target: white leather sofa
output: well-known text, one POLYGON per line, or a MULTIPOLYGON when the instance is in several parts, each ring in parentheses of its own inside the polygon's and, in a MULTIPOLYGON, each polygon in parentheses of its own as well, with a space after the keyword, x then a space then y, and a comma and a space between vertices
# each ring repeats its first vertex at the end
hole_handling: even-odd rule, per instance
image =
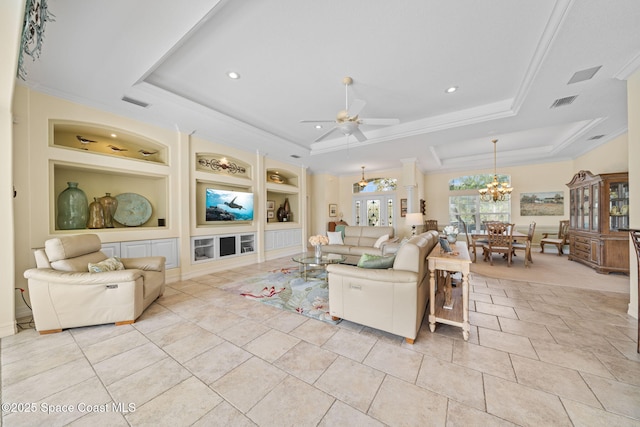
POLYGON ((384 248, 389 242, 393 241, 394 231, 393 227, 387 226, 344 226, 344 233, 343 244, 331 244, 322 246, 322 252, 346 255, 354 255, 358 256, 367 253, 367 254, 380 255, 384 254, 384 248), (381 244, 379 248, 375 248, 374 245, 379 238, 384 235, 389 235, 389 240, 381 244))
POLYGON ((95 273, 89 273, 88 264, 102 262, 108 258, 101 250, 100 238, 94 234, 85 234, 55 238, 46 241, 44 249, 38 249, 34 252, 37 267, 24 272, 24 277, 28 279, 29 294, 36 328, 41 334, 58 332, 65 328, 77 327, 107 323, 126 324, 133 323, 152 302, 164 293, 165 285, 165 257, 124 258, 120 259, 125 269, 95 273))
POLYGON ((404 337, 408 343, 413 343, 419 330, 425 313, 429 295, 429 280, 427 256, 438 243, 438 231, 432 230, 413 237, 407 242, 401 245, 396 252, 393 267, 388 269, 368 269, 350 265, 336 264, 327 266, 328 276, 330 314, 335 318, 340 318, 404 337))

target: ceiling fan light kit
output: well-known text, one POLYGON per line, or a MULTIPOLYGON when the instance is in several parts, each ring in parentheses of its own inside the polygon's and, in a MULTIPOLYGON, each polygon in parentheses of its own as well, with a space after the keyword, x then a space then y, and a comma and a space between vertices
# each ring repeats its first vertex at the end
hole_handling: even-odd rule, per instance
POLYGON ((480 197, 481 201, 491 201, 495 202, 504 201, 508 200, 513 188, 506 182, 499 183, 497 175, 496 156, 496 151, 497 139, 492 140, 494 147, 494 172, 493 181, 487 185, 487 188, 479 189, 480 197))
POLYGON ((393 118, 383 119, 385 118, 378 118, 368 119, 359 117, 359 113, 364 109, 366 102, 362 100, 356 99, 349 106, 348 93, 348 87, 353 83, 353 79, 347 76, 343 78, 342 82, 345 86, 345 109, 338 112, 334 120, 301 120, 300 123, 315 123, 316 125, 320 123, 335 123, 334 127, 316 139, 314 142, 318 142, 327 138, 337 130, 347 137, 353 135, 358 141, 363 142, 368 139, 359 128, 360 124, 376 126, 387 126, 399 124, 399 119, 393 118))

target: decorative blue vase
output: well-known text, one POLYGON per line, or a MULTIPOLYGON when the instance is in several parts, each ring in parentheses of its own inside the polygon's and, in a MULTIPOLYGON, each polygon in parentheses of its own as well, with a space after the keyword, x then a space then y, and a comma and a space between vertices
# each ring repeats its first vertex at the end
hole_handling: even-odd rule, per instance
POLYGON ((68 187, 59 194, 57 201, 57 226, 59 230, 84 229, 87 227, 89 212, 88 200, 84 191, 78 188, 78 182, 67 182, 68 187))

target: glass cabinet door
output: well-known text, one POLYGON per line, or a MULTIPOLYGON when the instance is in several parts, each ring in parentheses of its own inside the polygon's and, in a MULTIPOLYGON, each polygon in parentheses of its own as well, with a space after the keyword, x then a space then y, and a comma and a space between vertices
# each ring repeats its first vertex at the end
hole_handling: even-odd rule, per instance
POLYGON ((580 223, 582 229, 588 230, 590 226, 590 194, 589 196, 590 186, 585 186, 581 188, 582 195, 581 198, 582 205, 581 206, 581 225, 580 223))
POLYGON ((628 182, 611 182, 609 188, 609 227, 610 231, 617 231, 621 228, 629 228, 629 199, 628 182))
POLYGON ((570 211, 569 215, 570 219, 570 228, 576 228, 577 226, 577 217, 576 206, 577 208, 576 193, 577 193, 575 189, 571 189, 570 192, 570 211))
POLYGON ((592 206, 591 210, 592 218, 592 222, 591 231, 598 231, 599 225, 599 206, 600 184, 593 184, 591 189, 592 199, 592 206))

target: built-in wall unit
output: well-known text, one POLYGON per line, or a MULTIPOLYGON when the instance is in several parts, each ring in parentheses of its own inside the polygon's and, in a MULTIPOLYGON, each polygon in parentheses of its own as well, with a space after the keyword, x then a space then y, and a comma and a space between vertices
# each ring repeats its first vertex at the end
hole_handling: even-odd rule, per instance
POLYGON ((266 198, 264 202, 266 213, 264 239, 264 250, 267 258, 273 258, 287 254, 300 252, 306 250, 306 214, 307 210, 306 203, 306 172, 304 168, 297 169, 293 166, 283 164, 269 159, 265 159, 265 168, 262 178, 264 183, 266 198))
POLYGON ((260 199, 255 183, 256 171, 256 159, 247 153, 225 147, 220 147, 201 141, 194 142, 195 148, 192 153, 192 172, 193 208, 191 214, 193 225, 190 238, 190 259, 191 269, 190 276, 255 262, 257 261, 257 224, 260 218, 256 203, 260 199), (203 151, 212 148, 220 148, 219 152, 203 151))
POLYGON ((52 156, 49 160, 50 184, 49 235, 95 233, 100 235, 105 253, 122 257, 165 256, 167 270, 179 267, 178 238, 154 238, 153 233, 142 237, 138 232, 142 230, 150 231, 167 228, 169 169, 167 165, 167 147, 159 143, 114 127, 90 123, 59 120, 49 120, 49 138, 52 156), (64 199, 71 192, 85 194, 88 219, 84 224, 69 225, 64 218, 68 214, 64 199), (96 220, 90 207, 99 203, 100 220, 96 220), (120 168, 110 166, 116 161, 121 164, 120 168), (114 206, 111 213, 108 204, 114 206))
MULTIPOLYGON (((26 290, 25 299, 29 300, 27 283, 23 276, 24 271, 35 266, 34 249, 42 247, 47 239, 60 236, 92 233, 98 235, 107 254, 117 254, 121 256, 160 255, 167 257, 167 282, 179 280, 181 275, 179 196, 179 135, 175 130, 154 126, 33 91, 23 86, 16 86, 13 108, 14 185, 16 193, 13 203, 16 235, 15 246, 15 285, 26 290), (70 187, 69 182, 83 192, 88 204, 107 197, 123 200, 117 214, 110 224, 100 222, 70 225, 59 221, 61 194, 70 187)), ((16 317, 28 316, 31 312, 17 292, 15 300, 16 317)))

